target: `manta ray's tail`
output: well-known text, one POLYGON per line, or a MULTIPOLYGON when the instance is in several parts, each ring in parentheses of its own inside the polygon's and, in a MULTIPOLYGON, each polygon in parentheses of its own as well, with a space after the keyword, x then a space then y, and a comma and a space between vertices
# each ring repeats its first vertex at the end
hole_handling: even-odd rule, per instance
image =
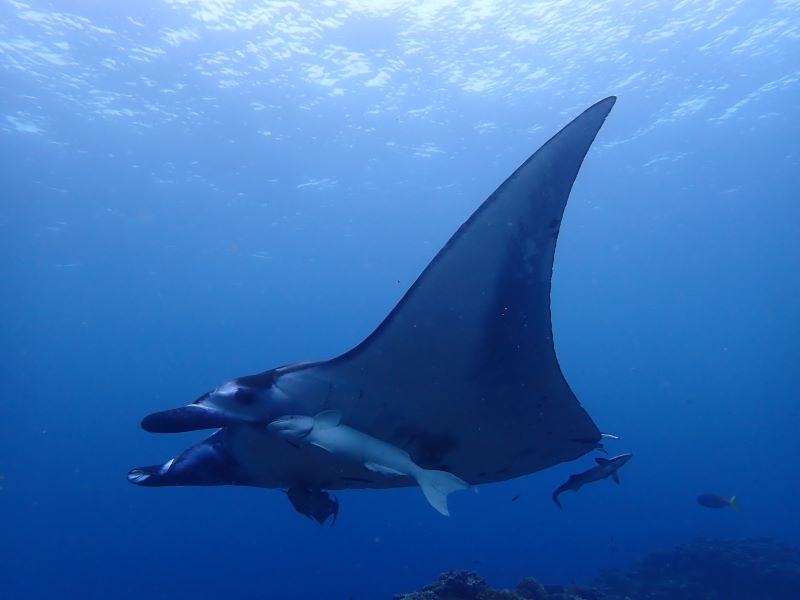
POLYGON ((449 516, 449 512, 447 502, 447 497, 451 492, 464 489, 469 489, 470 485, 458 477, 448 472, 439 470, 430 470, 422 469, 417 478, 417 482, 429 503, 439 512, 445 516, 449 516))

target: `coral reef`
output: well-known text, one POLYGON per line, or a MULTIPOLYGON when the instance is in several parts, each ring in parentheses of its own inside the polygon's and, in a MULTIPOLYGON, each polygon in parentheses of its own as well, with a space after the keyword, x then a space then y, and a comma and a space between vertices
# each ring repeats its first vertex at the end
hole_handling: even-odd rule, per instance
POLYGON ((396 595, 394 600, 518 600, 525 597, 509 590, 494 590, 489 588, 484 579, 475 573, 466 571, 450 571, 440 575, 439 579, 434 583, 424 587, 422 591, 409 594, 396 595))
POLYGON ((645 600, 739 600, 800 598, 800 550, 768 539, 740 540, 742 541, 698 539, 694 542, 665 552, 654 553, 646 557, 629 571, 614 571, 605 573, 596 580, 595 587, 604 591, 604 600, 624 600, 627 596, 645 600))
POLYGON ((436 582, 426 586, 419 592, 396 595, 393 600, 631 600, 754 600, 782 600, 800 597, 800 550, 768 539, 738 540, 719 540, 700 539, 669 551, 650 554, 630 569, 605 572, 589 586, 545 586, 530 577, 523 579, 514 591, 491 589, 482 577, 473 572, 453 571, 442 574, 436 582))

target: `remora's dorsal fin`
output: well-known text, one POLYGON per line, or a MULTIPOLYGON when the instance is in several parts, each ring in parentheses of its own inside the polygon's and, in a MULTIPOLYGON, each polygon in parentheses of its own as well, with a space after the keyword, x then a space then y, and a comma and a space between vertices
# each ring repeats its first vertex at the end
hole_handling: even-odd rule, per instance
POLYGON ((342 415, 339 411, 329 410, 318 413, 314 418, 314 426, 320 429, 326 429, 336 427, 340 424, 342 415))
POLYGON ((607 465, 611 463, 612 461, 608 459, 600 457, 596 457, 595 460, 597 464, 602 465, 607 465))

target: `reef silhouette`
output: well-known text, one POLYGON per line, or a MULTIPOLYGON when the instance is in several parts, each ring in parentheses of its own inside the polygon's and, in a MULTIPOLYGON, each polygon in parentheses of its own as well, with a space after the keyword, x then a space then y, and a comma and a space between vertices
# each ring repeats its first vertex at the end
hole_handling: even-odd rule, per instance
POLYGON ((437 581, 416 592, 395 595, 393 600, 754 600, 784 600, 800 597, 800 549, 769 539, 724 540, 699 538, 691 543, 666 551, 649 554, 629 569, 605 571, 589 585, 544 585, 532 578, 521 579, 515 590, 492 589, 479 574, 467 571, 450 571, 442 574, 437 581))

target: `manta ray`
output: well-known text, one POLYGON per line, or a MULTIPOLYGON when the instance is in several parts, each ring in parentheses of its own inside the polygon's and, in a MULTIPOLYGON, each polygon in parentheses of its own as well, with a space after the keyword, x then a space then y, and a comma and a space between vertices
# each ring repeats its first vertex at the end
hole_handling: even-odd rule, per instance
POLYGON ((550 298, 555 249, 567 200, 583 160, 616 100, 611 96, 588 108, 536 151, 481 204, 438 253, 391 312, 366 339, 342 355, 329 360, 291 364, 226 381, 188 405, 147 415, 141 423, 144 430, 163 434, 214 428, 212 435, 163 464, 136 468, 127 475, 130 482, 143 486, 236 485, 295 490, 294 508, 321 522, 339 506, 324 491, 351 488, 387 488, 416 485, 430 472, 439 473, 447 485, 424 491, 434 507, 447 515, 446 496, 453 489, 515 478, 581 457, 600 445, 601 434, 568 385, 558 363, 552 334, 550 298), (286 427, 269 426, 280 421, 302 423, 307 417, 309 425, 285 436, 286 427), (321 422, 340 429, 327 431, 314 426, 316 415, 323 415, 321 422), (310 444, 302 441, 313 430, 310 444))

